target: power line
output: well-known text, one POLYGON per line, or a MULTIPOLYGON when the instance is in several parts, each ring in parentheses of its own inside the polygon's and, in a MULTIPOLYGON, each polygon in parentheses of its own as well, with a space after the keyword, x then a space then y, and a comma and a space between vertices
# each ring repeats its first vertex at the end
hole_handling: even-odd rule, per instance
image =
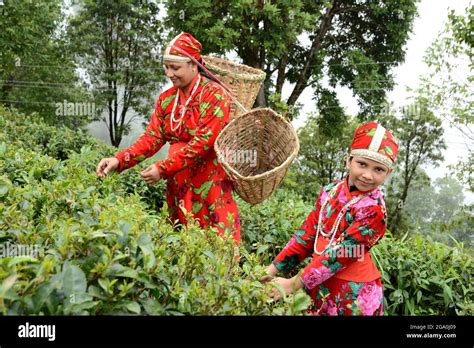
MULTIPOLYGON (((22 85, 43 86, 75 86, 74 85, 70 83, 61 83, 45 82, 41 81, 21 80, 0 80, 0 82, 9 82, 13 83, 13 88, 17 85, 22 85)), ((139 85, 134 85, 129 87, 141 87, 149 85, 155 85, 160 83, 158 82, 149 82, 151 83, 146 83, 139 85)), ((111 88, 107 86, 98 86, 100 87, 95 87, 98 88, 111 88)), ((76 86, 74 87, 79 87, 81 86, 76 86)))
POLYGON ((39 102, 27 101, 9 100, 0 100, 0 102, 13 103, 33 104, 47 104, 45 105, 57 104, 54 102, 39 102))
MULTIPOLYGON (((400 64, 400 62, 394 61, 384 61, 380 62, 376 62, 354 63, 344 63, 324 64, 327 66, 354 66, 377 65, 381 65, 400 64)), ((21 64, 15 67, 39 68, 70 69, 74 69, 78 68, 85 69, 79 66, 61 65, 35 65, 25 64, 21 64)), ((148 69, 135 69, 130 71, 148 71, 148 69)), ((309 65, 309 67, 320 67, 320 64, 315 64, 313 65, 309 65)), ((149 68, 152 70, 161 70, 158 68, 149 68)), ((243 64, 242 62, 238 64, 243 64)))
MULTIPOLYGON (((56 90, 71 89, 75 89, 79 87, 80 86, 67 86, 61 87, 57 86, 51 86, 31 85, 16 84, 11 87, 16 88, 21 88, 42 89, 51 89, 56 90)), ((128 91, 132 89, 135 91, 141 91, 150 90, 153 88, 147 88, 143 86, 133 86, 126 88, 122 87, 122 86, 124 85, 120 85, 121 87, 116 87, 118 88, 106 87, 95 87, 94 90, 109 91, 119 91, 123 89, 124 90, 128 91)))
MULTIPOLYGON (((19 68, 41 68, 62 69, 86 69, 86 68, 79 66, 58 65, 37 65, 21 64, 14 67, 19 68)), ((162 68, 155 68, 151 67, 148 69, 130 69, 127 71, 132 72, 143 72, 163 70, 162 68)), ((111 68, 104 67, 104 71, 109 69, 111 68)), ((126 66, 122 68, 127 68, 126 66)))
MULTIPOLYGON (((79 85, 74 85, 70 83, 56 83, 39 81, 23 80, 0 80, 0 82, 10 83, 12 87, 33 88, 58 89, 72 89, 82 87, 79 85)), ((146 86, 159 86, 161 82, 151 82, 139 85, 127 86, 127 89, 133 88, 135 90, 147 90, 146 86)), ((354 91, 384 90, 386 88, 367 88, 359 87, 353 88, 347 87, 354 91)), ((390 80, 385 80, 366 80, 358 81, 354 80, 349 82, 364 83, 362 82, 373 83, 380 82, 380 83, 389 81, 390 80)), ((99 86, 91 88, 94 90, 116 90, 115 88, 106 86, 99 86)), ((124 84, 119 84, 120 88, 124 88, 124 84)))

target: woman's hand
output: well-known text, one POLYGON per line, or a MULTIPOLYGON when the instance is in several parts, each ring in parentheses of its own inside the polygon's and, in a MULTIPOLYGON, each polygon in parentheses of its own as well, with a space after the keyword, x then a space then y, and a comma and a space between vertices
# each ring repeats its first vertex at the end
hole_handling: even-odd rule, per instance
POLYGON ((96 168, 96 174, 100 177, 104 177, 111 171, 115 171, 119 166, 119 161, 116 157, 113 157, 109 158, 105 158, 100 161, 96 168))
POLYGON ((280 277, 275 278, 270 282, 280 285, 284 292, 284 296, 277 288, 273 288, 269 296, 276 301, 281 299, 282 297, 290 294, 303 287, 303 283, 298 274, 294 277, 289 279, 280 277))
POLYGON ((279 277, 272 279, 271 283, 278 284, 283 289, 284 293, 284 296, 277 288, 273 287, 269 295, 272 299, 276 301, 292 293, 293 292, 292 288, 293 288, 291 279, 290 279, 279 277))
POLYGON ((271 264, 267 267, 266 272, 267 274, 259 279, 260 282, 264 283, 272 281, 278 273, 278 269, 276 268, 274 264, 271 264))
POLYGON ((155 184, 159 181, 161 180, 160 172, 159 171, 155 164, 148 166, 144 171, 143 170, 140 174, 146 183, 151 185, 155 184))

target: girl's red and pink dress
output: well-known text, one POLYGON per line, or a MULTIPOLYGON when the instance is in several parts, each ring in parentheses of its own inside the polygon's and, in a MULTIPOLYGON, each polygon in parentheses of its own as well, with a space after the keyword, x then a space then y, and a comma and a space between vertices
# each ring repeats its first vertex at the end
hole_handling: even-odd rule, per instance
MULTIPOLYGON (((381 281, 381 275, 374 264, 369 250, 380 241, 385 232, 387 216, 383 196, 379 188, 366 192, 350 189, 347 176, 344 180, 332 183, 323 188, 316 201, 314 208, 301 227, 294 235, 273 262, 277 269, 287 275, 294 267, 311 255, 313 260, 304 268, 301 277, 304 287, 314 301, 312 313, 318 315, 383 315, 383 287, 381 281)), ((369 122, 358 128, 355 132, 350 155, 374 160, 393 169, 398 147, 395 139, 390 132, 376 122, 369 122)))

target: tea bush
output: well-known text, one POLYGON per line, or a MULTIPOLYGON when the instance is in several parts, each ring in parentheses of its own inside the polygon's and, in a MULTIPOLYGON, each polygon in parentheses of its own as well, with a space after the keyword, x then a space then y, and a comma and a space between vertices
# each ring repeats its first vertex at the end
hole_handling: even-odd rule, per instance
MULTIPOLYGON (((102 179, 95 176, 95 167, 100 158, 111 155, 116 151, 81 132, 50 127, 30 117, 0 108, 0 250, 4 252, 11 245, 38 246, 39 256, 9 256, 0 258, 0 312, 4 314, 42 314, 47 315, 70 314, 156 314, 255 315, 300 314, 309 304, 309 297, 301 291, 280 303, 270 303, 266 294, 268 289, 257 281, 267 264, 273 259, 303 222, 315 202, 304 202, 300 196, 281 189, 259 206, 252 206, 238 199, 242 225, 242 242, 240 263, 235 260, 231 238, 225 240, 211 231, 198 228, 195 224, 174 227, 169 223, 164 202, 164 184, 149 187, 139 177, 139 171, 152 163, 153 158, 119 175, 113 174, 102 179)), ((474 315, 473 259, 460 242, 453 249, 419 234, 398 239, 387 232, 386 237, 370 252, 382 273, 385 290, 385 314, 390 315, 474 315)))
POLYGON ((472 257, 464 248, 463 244, 458 242, 456 247, 449 247, 423 235, 405 236, 401 239, 397 239, 388 234, 372 252, 373 257, 377 262, 383 276, 383 282, 385 289, 385 307, 388 313, 400 315, 474 315, 474 265, 472 257))
POLYGON ((24 145, 26 149, 34 150, 39 153, 48 155, 56 159, 61 160, 67 159, 71 152, 77 152, 85 145, 91 146, 97 151, 101 157, 106 154, 110 154, 113 148, 103 143, 98 141, 81 129, 73 130, 65 126, 55 127, 49 125, 43 122, 40 116, 34 113, 29 115, 20 114, 14 110, 11 111, 0 105, 0 126, 2 130, 2 135, 8 143, 15 144, 24 145))
MULTIPOLYGON (((167 222, 166 205, 156 212, 156 198, 162 199, 163 186, 154 192, 137 180, 139 167, 119 175, 111 175, 103 179, 95 175, 95 164, 104 154, 94 148, 94 144, 87 143, 78 150, 71 145, 66 158, 60 156, 56 158, 31 149, 37 138, 28 136, 28 142, 16 133, 15 139, 2 128, 0 134, 0 245, 5 257, 0 258, 0 310, 4 315, 19 314, 65 315, 136 314, 152 314, 175 315, 189 314, 208 315, 242 314, 253 315, 300 314, 308 306, 310 299, 302 291, 280 303, 269 303, 268 286, 257 281, 265 269, 254 256, 243 251, 240 263, 234 256, 234 245, 229 236, 225 240, 212 231, 200 229, 194 223, 176 229, 167 222), (15 245, 38 246, 39 255, 15 256, 15 245)), ((13 122, 0 116, 0 124, 9 123, 10 131, 14 130, 13 122)))
MULTIPOLYGON (((385 237, 370 251, 383 277, 385 304, 385 315, 474 315, 474 262, 468 250, 460 243, 454 248, 435 242, 428 237, 418 234, 400 239, 394 238, 388 230, 385 237)), ((243 230, 243 239, 248 250, 257 253, 265 264, 269 264, 287 243, 292 235, 301 225, 315 202, 305 202, 297 195, 280 189, 276 194, 260 205, 252 207, 244 203, 239 203, 243 230)))
MULTIPOLYGON (((277 253, 282 250, 293 234, 301 225, 313 207, 313 203, 309 202, 304 202, 299 195, 279 189, 269 198, 260 205, 252 206, 240 199, 237 199, 242 227, 242 239, 246 248, 249 252, 261 255, 265 263, 269 264, 277 253)), ((319 192, 316 192, 314 198, 315 200, 319 192)))
POLYGON ((69 215, 59 218, 53 218, 42 227, 33 227, 27 232, 18 228, 11 228, 4 221, 1 228, 6 227, 1 239, 24 245, 40 245, 41 255, 36 258, 21 256, 0 259, 0 277, 3 281, 0 290, 0 310, 5 314, 44 314, 48 315, 69 314, 154 314, 165 315, 194 314, 213 315, 236 314, 261 315, 298 313, 308 305, 308 297, 301 293, 284 303, 269 304, 264 286, 256 280, 256 267, 250 255, 239 267, 231 251, 233 245, 229 238, 227 242, 213 232, 200 229, 191 224, 179 232, 166 222, 166 212, 154 216, 146 212, 138 196, 114 197, 93 200, 93 210, 87 214, 79 208, 77 217, 69 215))
MULTIPOLYGON (((0 104, 0 124, 2 131, 0 135, 0 156, 7 143, 12 151, 17 152, 23 151, 23 158, 14 153, 8 155, 10 162, 1 164, 10 166, 10 174, 21 180, 25 173, 18 172, 15 162, 10 160, 14 158, 28 160, 30 164, 38 163, 34 170, 38 170, 39 155, 47 155, 46 162, 52 163, 52 158, 61 161, 65 160, 65 164, 69 167, 74 168, 86 167, 93 172, 100 159, 104 157, 110 157, 115 153, 116 149, 103 143, 88 135, 82 130, 74 131, 66 127, 57 128, 47 125, 36 115, 24 115, 5 109, 0 104), (25 151, 29 151, 31 155, 25 155, 25 151)), ((152 209, 157 210, 163 206, 165 185, 162 181, 156 186, 147 185, 140 177, 139 172, 152 163, 152 158, 144 161, 139 165, 121 174, 114 190, 118 192, 139 194, 147 205, 152 209)), ((21 170, 25 172, 31 166, 26 166, 21 170)))

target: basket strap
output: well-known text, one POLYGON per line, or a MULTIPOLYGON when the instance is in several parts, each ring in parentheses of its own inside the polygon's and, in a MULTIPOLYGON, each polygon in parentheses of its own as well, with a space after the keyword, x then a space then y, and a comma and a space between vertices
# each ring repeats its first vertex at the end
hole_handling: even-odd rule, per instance
POLYGON ((228 86, 227 86, 222 82, 213 74, 202 64, 187 52, 181 49, 181 48, 174 45, 170 45, 174 48, 184 54, 194 62, 206 72, 211 78, 225 89, 229 96, 236 105, 245 113, 248 111, 235 97, 228 86))

